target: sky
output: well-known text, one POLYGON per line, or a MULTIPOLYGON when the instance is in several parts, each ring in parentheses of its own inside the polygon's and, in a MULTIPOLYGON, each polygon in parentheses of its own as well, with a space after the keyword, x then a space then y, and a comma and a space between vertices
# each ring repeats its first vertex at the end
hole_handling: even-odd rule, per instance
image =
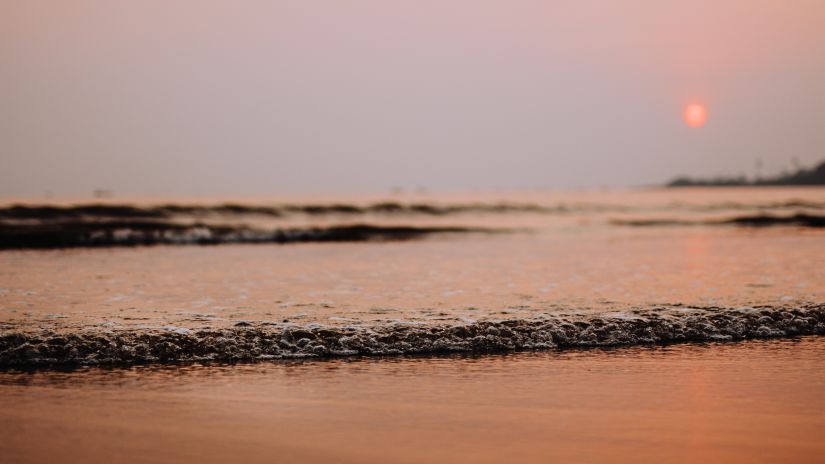
POLYGON ((110 189, 117 195, 245 195, 379 193, 393 188, 439 192, 545 190, 639 186, 662 183, 675 176, 754 175, 758 159, 764 175, 825 160, 825 0, 601 0, 273 0, 267 1, 161 0, 0 0, 0 196, 88 195, 95 189, 110 189), (700 128, 687 127, 681 115, 689 103, 699 103, 707 109, 707 122, 700 128))

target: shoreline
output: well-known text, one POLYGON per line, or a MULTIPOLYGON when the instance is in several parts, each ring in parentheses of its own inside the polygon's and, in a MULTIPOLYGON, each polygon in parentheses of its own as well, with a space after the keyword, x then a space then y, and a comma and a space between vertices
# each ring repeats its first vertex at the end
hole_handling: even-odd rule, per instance
POLYGON ((400 323, 361 327, 239 322, 232 328, 191 330, 186 328, 125 330, 120 331, 88 330, 61 331, 13 329, 0 333, 0 369, 45 367, 94 366, 114 366, 138 364, 168 364, 194 362, 227 362, 360 356, 418 355, 458 353, 479 354, 577 348, 669 344, 689 342, 715 342, 814 335, 825 335, 825 302, 794 307, 712 308, 677 307, 588 314, 548 316, 541 319, 521 319, 480 321, 464 324, 424 324, 400 323))

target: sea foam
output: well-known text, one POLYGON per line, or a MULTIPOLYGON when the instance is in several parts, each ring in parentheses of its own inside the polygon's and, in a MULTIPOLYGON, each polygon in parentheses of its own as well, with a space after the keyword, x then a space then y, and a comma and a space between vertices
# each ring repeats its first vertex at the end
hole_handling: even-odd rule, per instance
POLYGON ((248 323, 229 328, 205 330, 172 330, 168 329, 44 331, 6 330, 0 337, 0 367, 14 367, 208 361, 247 361, 295 358, 370 355, 432 354, 457 352, 482 353, 606 346, 742 340, 746 339, 825 334, 825 304, 813 304, 800 307, 705 308, 652 308, 600 314, 552 316, 537 320, 494 320, 457 324, 385 324, 368 327, 248 323))

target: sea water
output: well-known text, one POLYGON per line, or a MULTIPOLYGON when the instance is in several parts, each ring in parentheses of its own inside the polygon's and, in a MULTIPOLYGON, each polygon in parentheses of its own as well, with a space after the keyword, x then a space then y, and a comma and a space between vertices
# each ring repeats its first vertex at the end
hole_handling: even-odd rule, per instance
POLYGON ((731 189, 644 189, 635 191, 313 199, 130 199, 98 201, 7 202, 0 210, 0 462, 293 462, 607 462, 823 462, 825 435, 825 346, 818 336, 825 333, 825 191, 817 188, 735 188, 731 189))

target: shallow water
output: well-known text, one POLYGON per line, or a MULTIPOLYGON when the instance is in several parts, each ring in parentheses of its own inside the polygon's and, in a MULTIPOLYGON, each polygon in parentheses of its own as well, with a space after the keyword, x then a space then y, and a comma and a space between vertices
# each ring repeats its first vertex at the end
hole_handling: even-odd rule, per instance
POLYGON ((825 333, 825 228, 780 220, 758 228, 733 220, 745 217, 789 218, 798 215, 825 221, 825 188, 657 189, 609 192, 410 197, 387 203, 387 198, 286 201, 249 200, 232 203, 138 200, 74 208, 70 202, 56 202, 49 208, 0 208, 0 226, 10 230, 24 223, 71 235, 66 217, 92 231, 100 222, 115 221, 116 230, 136 215, 198 229, 200 224, 254 229, 261 233, 292 227, 336 227, 356 223, 378 227, 397 226, 428 230, 442 228, 507 230, 500 233, 426 234, 402 241, 368 240, 348 243, 228 244, 211 246, 183 245, 93 247, 80 240, 77 248, 42 250, 6 249, 0 252, 0 366, 153 361, 265 359, 286 356, 514 350, 553 347, 728 339, 825 333))
POLYGON ((138 366, 122 369, 85 368, 72 371, 0 372, 0 451, 4 462, 350 462, 355 463, 542 462, 696 462, 714 463, 823 462, 825 443, 825 336, 722 344, 686 344, 652 348, 639 347, 479 356, 357 358, 230 365, 138 366))
POLYGON ((824 228, 708 226, 629 227, 614 224, 617 219, 661 218, 692 221, 759 213, 785 216, 825 208, 825 188, 745 188, 741 189, 676 189, 577 193, 428 198, 429 204, 524 204, 553 209, 551 213, 524 211, 497 213, 475 211, 451 214, 291 214, 275 217, 245 215, 197 220, 244 223, 330 225, 358 222, 420 226, 463 226, 514 229, 512 234, 440 236, 418 241, 278 245, 168 246, 92 249, 0 251, 0 329, 38 328, 79 330, 158 329, 175 326, 190 329, 231 327, 239 321, 261 324, 375 325, 396 322, 449 323, 508 318, 533 318, 562 311, 591 312, 675 304, 732 307, 763 305, 778 306, 825 302, 825 232, 824 228))
POLYGON ((230 326, 239 321, 269 323, 374 324, 401 320, 427 322, 535 316, 560 310, 601 310, 677 303, 699 305, 741 306, 825 301, 825 231, 678 230, 538 235, 429 240, 411 243, 264 245, 230 245, 218 247, 160 247, 55 251, 12 251, 0 253, 4 290, 0 295, 0 318, 5 321, 45 327, 78 326, 158 328, 170 325, 192 328, 230 326))
MULTIPOLYGON (((378 242, 87 248, 0 251, 0 366, 51 366, 35 371, 0 370, 0 462, 402 462, 823 462, 825 446, 825 337, 749 340, 753 338, 825 333, 825 228, 778 220, 773 227, 748 227, 731 219, 764 214, 779 217, 823 214, 825 189, 761 189, 660 190, 407 199, 429 205, 465 205, 457 209, 369 209, 380 198, 337 200, 362 206, 329 208, 322 213, 280 207, 278 214, 191 209, 172 218, 176 223, 228 224, 267 230, 289 227, 321 227, 354 224, 508 229, 507 233, 430 234, 419 240, 378 242), (507 352, 503 355, 381 356, 387 354, 460 352, 507 352), (178 360, 271 360, 252 364, 175 364, 178 360), (661 342, 746 339, 742 342, 650 346, 661 342), (66 371, 55 367, 80 364, 122 366, 117 368, 87 367, 66 371), (577 346, 646 345, 580 350, 577 346), (324 360, 287 360, 311 356, 342 356, 324 360)), ((150 209, 170 201, 134 201, 133 205, 150 209)))

